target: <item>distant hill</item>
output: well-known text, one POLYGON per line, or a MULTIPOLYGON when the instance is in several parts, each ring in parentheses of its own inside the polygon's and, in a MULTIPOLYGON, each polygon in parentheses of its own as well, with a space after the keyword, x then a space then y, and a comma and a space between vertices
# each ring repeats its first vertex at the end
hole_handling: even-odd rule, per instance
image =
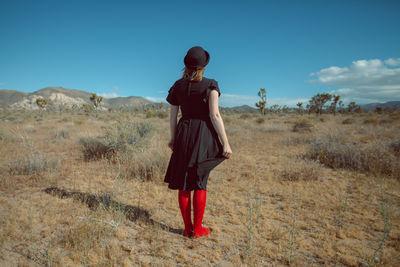
POLYGON ((251 107, 247 105, 240 105, 242 106, 228 107, 221 107, 221 110, 225 112, 248 112, 252 113, 259 112, 259 110, 255 108, 251 107))
MULTIPOLYGON (((89 98, 91 94, 87 92, 78 90, 59 87, 47 87, 31 93, 27 93, 14 90, 0 90, 0 108, 14 108, 19 109, 23 108, 28 109, 38 109, 36 103, 36 99, 42 97, 52 100, 54 106, 62 105, 70 107, 74 105, 80 106, 86 103, 91 103, 89 98)), ((139 107, 154 103, 142 97, 132 96, 128 97, 104 98, 101 106, 103 109, 112 108, 116 109, 122 106, 127 107, 139 107)))
MULTIPOLYGON (((59 87, 47 87, 31 93, 27 93, 15 90, 0 89, 0 108, 9 108, 34 110, 38 109, 36 102, 37 98, 42 97, 50 99, 55 107, 62 105, 68 107, 75 105, 79 107, 86 103, 91 104, 89 97, 90 97, 91 93, 84 91, 59 87)), ((169 104, 165 103, 155 103, 139 96, 130 96, 126 97, 104 98, 100 108, 105 110, 109 108, 118 109, 122 107, 126 109, 137 108, 159 108, 168 109, 169 104)), ((391 108, 395 106, 400 109, 400 101, 391 101, 383 103, 372 103, 361 105, 364 110, 375 110, 376 107, 391 108)), ((259 112, 259 110, 247 105, 240 105, 242 106, 228 107, 220 107, 221 111, 229 113, 234 112, 249 112, 254 113, 259 112)))
POLYGON ((400 101, 388 101, 390 102, 380 103, 371 103, 363 105, 361 105, 362 109, 367 110, 375 110, 376 107, 388 108, 392 108, 394 106, 398 108, 400 108, 400 101))

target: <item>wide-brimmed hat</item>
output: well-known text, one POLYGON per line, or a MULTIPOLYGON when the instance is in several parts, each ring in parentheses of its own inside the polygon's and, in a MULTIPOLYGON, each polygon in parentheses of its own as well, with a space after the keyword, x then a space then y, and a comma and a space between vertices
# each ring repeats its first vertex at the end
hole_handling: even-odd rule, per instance
POLYGON ((209 62, 210 57, 208 52, 201 47, 200 46, 196 46, 189 49, 184 59, 184 63, 186 67, 193 69, 201 69, 206 66, 209 62))

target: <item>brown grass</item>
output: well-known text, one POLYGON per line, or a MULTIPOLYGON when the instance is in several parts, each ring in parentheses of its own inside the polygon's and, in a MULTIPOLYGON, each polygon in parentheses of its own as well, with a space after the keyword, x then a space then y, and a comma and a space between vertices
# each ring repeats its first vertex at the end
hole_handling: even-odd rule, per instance
POLYGON ((211 236, 190 240, 182 235, 183 225, 177 201, 177 192, 168 190, 162 179, 171 153, 167 146, 169 136, 169 120, 155 111, 146 119, 146 113, 133 115, 128 113, 99 113, 98 118, 81 114, 44 114, 43 119, 32 113, 13 113, 6 111, 0 118, 0 266, 261 266, 395 266, 400 260, 400 217, 399 140, 396 136, 400 128, 400 120, 392 114, 322 116, 291 114, 268 114, 264 117, 254 114, 223 114, 234 155, 211 172, 208 185, 208 195, 204 225, 212 229, 211 236), (86 161, 79 141, 82 137, 120 145, 111 158, 101 157, 86 161), (25 170, 27 160, 34 155, 41 155, 41 162, 59 159, 59 164, 34 172, 9 170, 25 170), (129 137, 131 126, 139 123, 152 125, 151 131, 137 140, 129 137), (121 121, 131 121, 132 125, 120 125, 121 121), (295 125, 301 128, 293 133, 295 125))

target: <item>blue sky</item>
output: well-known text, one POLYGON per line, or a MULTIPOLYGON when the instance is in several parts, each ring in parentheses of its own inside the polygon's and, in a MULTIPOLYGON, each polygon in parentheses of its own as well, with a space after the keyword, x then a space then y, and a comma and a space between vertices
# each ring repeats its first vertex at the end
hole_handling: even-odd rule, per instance
POLYGON ((168 90, 176 79, 180 78, 183 65, 183 58, 190 47, 200 45, 210 53, 211 59, 204 76, 218 80, 221 91, 220 106, 232 106, 246 104, 254 106, 259 88, 266 88, 268 105, 276 104, 293 106, 299 101, 305 102, 317 93, 328 92, 341 94, 345 102, 354 101, 358 103, 381 102, 400 99, 400 1, 377 0, 341 1, 278 1, 258 0, 236 1, 83 1, 0 0, 0 89, 10 89, 31 92, 49 86, 57 86, 94 92, 106 96, 142 96, 154 101, 164 101, 168 90))

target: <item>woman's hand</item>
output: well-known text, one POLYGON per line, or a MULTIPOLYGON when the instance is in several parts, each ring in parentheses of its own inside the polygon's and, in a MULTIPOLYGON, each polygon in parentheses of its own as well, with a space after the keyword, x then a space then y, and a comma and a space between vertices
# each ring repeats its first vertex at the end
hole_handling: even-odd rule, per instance
POLYGON ((168 144, 168 146, 172 151, 173 149, 174 143, 174 139, 171 139, 168 144))
POLYGON ((232 153, 232 152, 231 148, 229 144, 225 144, 224 146, 223 144, 223 153, 222 153, 224 157, 226 157, 228 159, 231 157, 232 153))

